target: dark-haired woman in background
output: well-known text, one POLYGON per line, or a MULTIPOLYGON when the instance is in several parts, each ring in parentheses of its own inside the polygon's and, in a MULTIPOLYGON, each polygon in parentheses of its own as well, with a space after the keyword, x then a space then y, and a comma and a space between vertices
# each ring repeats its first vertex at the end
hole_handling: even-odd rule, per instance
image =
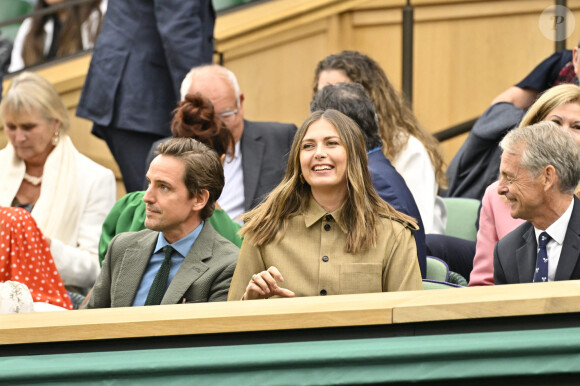
MULTIPOLYGON (((93 47, 100 29, 101 21, 107 7, 107 0, 95 0, 86 3, 62 9, 56 12, 25 19, 19 29, 15 40, 8 72, 14 72, 30 66, 42 63, 48 60, 73 54, 93 47)), ((36 10, 41 10, 62 3, 68 0, 37 0, 36 10)))
POLYGON ((427 131, 420 126, 417 119, 403 98, 390 83, 384 71, 376 61, 364 54, 354 51, 344 51, 325 58, 319 62, 315 71, 313 87, 314 94, 326 85, 344 82, 354 82, 362 85, 374 103, 378 119, 384 154, 403 177, 417 204, 426 233, 444 234, 446 224, 446 209, 443 201, 437 194, 439 188, 445 188, 447 183, 443 167, 443 161, 437 140, 427 131))

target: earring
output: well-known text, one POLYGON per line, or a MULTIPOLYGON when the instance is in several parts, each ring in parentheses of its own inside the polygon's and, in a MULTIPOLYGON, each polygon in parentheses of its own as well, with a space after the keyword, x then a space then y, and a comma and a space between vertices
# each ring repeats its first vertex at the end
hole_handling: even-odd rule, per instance
POLYGON ((58 144, 60 137, 59 138, 59 133, 60 132, 56 131, 52 138, 52 142, 53 146, 56 146, 58 144))
POLYGON ((305 180, 303 175, 302 172, 299 176, 300 182, 303 184, 305 184, 305 180))

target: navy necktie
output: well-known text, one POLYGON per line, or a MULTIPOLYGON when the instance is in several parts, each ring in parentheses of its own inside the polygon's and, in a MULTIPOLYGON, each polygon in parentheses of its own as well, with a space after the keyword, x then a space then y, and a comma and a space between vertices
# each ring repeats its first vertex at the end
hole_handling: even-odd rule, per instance
POLYGON ((539 237, 539 250, 537 256, 536 266, 534 275, 533 282, 548 282, 548 259, 546 247, 551 238, 546 232, 542 232, 539 237))
POLYGON ((171 245, 167 245, 163 248, 164 254, 164 259, 154 279, 149 292, 146 300, 145 305, 159 305, 165 293, 167 288, 167 284, 171 265, 171 256, 174 249, 171 245))

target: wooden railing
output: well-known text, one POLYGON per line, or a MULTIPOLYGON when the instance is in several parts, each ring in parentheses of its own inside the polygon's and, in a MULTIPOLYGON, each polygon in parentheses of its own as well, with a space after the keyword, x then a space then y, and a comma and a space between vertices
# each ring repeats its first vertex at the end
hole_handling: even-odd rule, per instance
MULTIPOLYGON (((354 326, 399 325, 422 322, 463 321, 464 325, 473 320, 495 318, 510 318, 535 315, 571 314, 580 312, 580 280, 537 284, 527 284, 451 289, 284 299, 275 299, 241 302, 228 302, 86 310, 59 312, 0 315, 0 345, 134 338, 186 335, 242 333, 265 331, 335 328, 354 326)), ((501 319, 496 319, 490 324, 496 324, 500 331, 502 325, 508 325, 501 319)), ((580 326, 580 318, 576 317, 577 322, 580 326)))

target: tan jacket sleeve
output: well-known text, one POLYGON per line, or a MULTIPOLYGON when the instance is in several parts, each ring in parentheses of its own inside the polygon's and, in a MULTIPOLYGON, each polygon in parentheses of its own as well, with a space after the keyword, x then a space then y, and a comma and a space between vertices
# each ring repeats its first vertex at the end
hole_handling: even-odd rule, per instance
POLYGON ((249 237, 245 237, 243 242, 241 248, 228 295, 228 301, 234 301, 241 300, 247 286, 253 274, 258 273, 266 269, 262 256, 260 248, 259 248, 249 241, 249 237))
POLYGON ((420 270, 417 258, 416 244, 413 235, 409 229, 405 227, 398 231, 395 238, 394 236, 391 250, 387 252, 386 261, 386 267, 383 273, 383 292, 400 291, 419 290, 423 289, 420 270))

